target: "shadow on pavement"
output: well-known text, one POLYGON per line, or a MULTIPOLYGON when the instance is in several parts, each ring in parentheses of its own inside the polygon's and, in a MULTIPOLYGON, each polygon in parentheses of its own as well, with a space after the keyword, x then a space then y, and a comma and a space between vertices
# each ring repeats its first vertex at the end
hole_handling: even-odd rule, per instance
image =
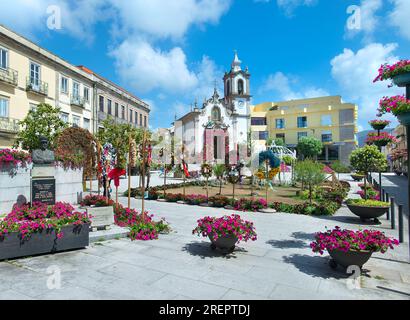
POLYGON ((329 265, 329 257, 313 256, 298 254, 294 254, 292 255, 283 257, 283 262, 294 265, 299 271, 313 277, 321 278, 326 279, 344 279, 349 277, 341 267, 335 270, 332 270, 329 265))
POLYGON ((236 259, 235 252, 245 252, 247 251, 241 248, 235 248, 235 251, 232 253, 228 253, 218 250, 212 250, 209 242, 192 242, 187 244, 183 247, 183 251, 187 251, 190 255, 194 256, 198 256, 203 259, 208 258, 220 258, 222 257, 228 259, 236 259))
POLYGON ((266 242, 268 244, 275 248, 282 249, 300 249, 309 248, 309 246, 305 241, 299 240, 270 240, 266 242))

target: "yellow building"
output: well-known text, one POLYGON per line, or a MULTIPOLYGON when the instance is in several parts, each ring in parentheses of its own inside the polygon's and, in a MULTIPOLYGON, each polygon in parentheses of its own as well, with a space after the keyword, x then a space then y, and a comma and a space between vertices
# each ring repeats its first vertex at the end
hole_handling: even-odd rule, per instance
POLYGON ((148 127, 150 109, 149 105, 119 86, 84 67, 77 67, 5 27, 0 24, 0 148, 11 147, 20 128, 19 121, 23 120, 31 109, 42 103, 46 103, 61 109, 60 118, 70 125, 81 127, 93 133, 97 132, 101 126, 101 121, 109 117, 113 118, 117 123, 129 123, 136 127, 148 127))
POLYGON ((339 160, 347 164, 349 160, 349 155, 357 146, 356 135, 358 131, 357 123, 358 115, 358 109, 357 105, 343 102, 340 96, 329 96, 316 98, 286 101, 282 102, 268 102, 253 106, 251 112, 251 128, 253 139, 260 148, 264 147, 269 138, 274 139, 281 138, 289 148, 295 148, 300 138, 307 136, 312 136, 322 141, 325 146, 322 155, 319 156, 319 160, 328 161, 339 160))

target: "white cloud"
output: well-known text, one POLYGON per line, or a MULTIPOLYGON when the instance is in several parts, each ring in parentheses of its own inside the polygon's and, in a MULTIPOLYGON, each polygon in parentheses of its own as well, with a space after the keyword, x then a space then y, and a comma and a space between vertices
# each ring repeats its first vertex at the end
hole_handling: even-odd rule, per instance
POLYGON ((284 10, 287 15, 292 15, 295 9, 300 6, 313 6, 317 4, 319 0, 277 0, 277 5, 283 10, 284 10))
POLYGON ((143 40, 130 41, 126 40, 117 48, 110 53, 114 58, 117 71, 124 82, 134 89, 144 93, 158 88, 165 91, 174 93, 191 89, 197 85, 197 76, 187 68, 186 55, 180 47, 176 47, 168 51, 163 51, 157 48, 152 47, 151 44, 143 40))
POLYGON ((394 8, 389 15, 387 20, 394 26, 399 28, 400 32, 405 38, 410 39, 410 0, 390 0, 394 3, 394 8))
MULTIPOLYGON (((331 60, 332 71, 332 75, 342 92, 344 100, 358 104, 359 108, 359 118, 360 124, 364 127, 368 127, 367 122, 376 117, 377 110, 379 101, 383 96, 404 93, 400 88, 388 88, 388 82, 381 82, 373 83, 374 79, 377 75, 379 67, 384 63, 393 63, 400 59, 394 53, 398 46, 394 43, 385 45, 378 43, 372 43, 354 53, 351 49, 346 49, 331 60)), ((389 120, 394 120, 391 116, 389 120)))
POLYGON ((123 30, 134 34, 141 32, 159 38, 171 38, 175 39, 182 38, 185 34, 190 26, 195 25, 202 25, 206 23, 217 23, 221 17, 230 7, 231 0, 182 0, 174 1, 152 0, 148 1, 144 0, 109 0, 117 10, 119 19, 121 20, 121 26, 123 30))
POLYGON ((361 0, 360 9, 360 29, 346 29, 346 34, 349 38, 360 34, 364 34, 364 41, 368 43, 372 41, 372 37, 374 32, 377 28, 381 19, 376 14, 383 6, 383 0, 361 0))
POLYGON ((298 99, 311 98, 329 95, 327 91, 323 89, 310 86, 304 87, 298 90, 295 90, 294 87, 298 86, 298 80, 294 77, 288 76, 281 72, 279 72, 270 75, 265 82, 258 91, 260 95, 261 94, 268 93, 272 93, 275 100, 291 100, 298 99))

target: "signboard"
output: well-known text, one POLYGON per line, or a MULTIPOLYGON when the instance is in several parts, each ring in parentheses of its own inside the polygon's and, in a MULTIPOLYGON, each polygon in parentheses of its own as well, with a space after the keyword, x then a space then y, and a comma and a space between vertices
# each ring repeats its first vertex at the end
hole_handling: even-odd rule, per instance
POLYGON ((31 179, 31 203, 38 202, 44 203, 50 205, 54 205, 56 201, 56 180, 51 178, 44 179, 31 179))

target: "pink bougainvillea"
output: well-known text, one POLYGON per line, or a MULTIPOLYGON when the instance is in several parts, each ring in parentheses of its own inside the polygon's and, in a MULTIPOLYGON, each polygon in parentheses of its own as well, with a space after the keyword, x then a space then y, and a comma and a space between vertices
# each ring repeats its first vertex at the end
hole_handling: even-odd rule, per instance
POLYGON ((399 241, 395 239, 387 237, 385 234, 379 231, 371 230, 358 231, 344 230, 337 226, 334 230, 329 230, 323 233, 317 233, 315 236, 315 241, 310 244, 310 246, 314 252, 323 255, 325 250, 330 251, 338 250, 343 252, 354 251, 366 251, 386 253, 389 249, 394 249, 394 246, 399 245, 399 241))

